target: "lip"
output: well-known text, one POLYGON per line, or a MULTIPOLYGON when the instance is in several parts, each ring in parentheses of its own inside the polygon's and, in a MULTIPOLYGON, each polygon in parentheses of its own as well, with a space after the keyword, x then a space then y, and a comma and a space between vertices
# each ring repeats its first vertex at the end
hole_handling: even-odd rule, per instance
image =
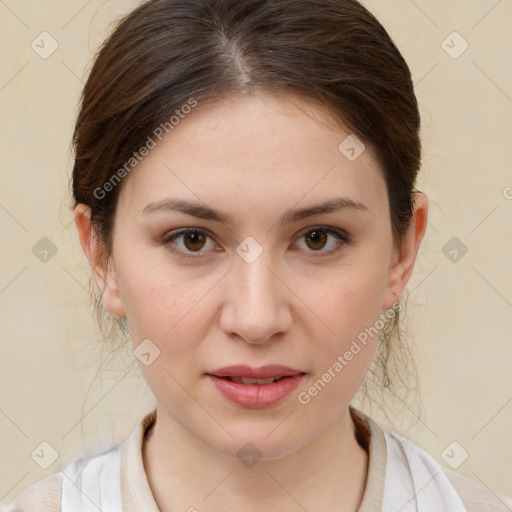
POLYGON ((210 375, 218 377, 243 377, 257 379, 263 379, 273 377, 290 377, 299 374, 303 374, 306 372, 281 365, 267 365, 255 368, 245 365, 231 365, 206 373, 210 375))
POLYGON ((305 376, 305 372, 280 365, 269 365, 257 368, 240 365, 222 368, 206 375, 220 393, 231 402, 244 408, 260 408, 269 407, 278 403, 291 393, 299 384, 305 376), (244 377, 256 379, 261 379, 273 377, 285 377, 278 381, 268 384, 244 384, 231 381, 224 377, 244 377))

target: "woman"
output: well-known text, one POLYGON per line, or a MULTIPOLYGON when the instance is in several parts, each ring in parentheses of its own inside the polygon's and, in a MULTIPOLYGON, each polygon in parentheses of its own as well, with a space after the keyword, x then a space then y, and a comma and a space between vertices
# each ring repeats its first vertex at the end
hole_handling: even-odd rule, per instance
POLYGON ((141 419, 129 439, 103 453, 85 455, 20 494, 8 510, 69 511, 283 511, 506 511, 507 499, 439 465, 427 452, 404 436, 384 428, 349 404, 365 379, 377 347, 386 340, 386 327, 397 323, 402 293, 411 275, 427 223, 427 198, 413 188, 420 164, 419 115, 409 69, 383 27, 356 0, 152 0, 129 13, 103 45, 86 84, 74 135, 76 155, 73 172, 74 216, 81 244, 108 312, 127 324, 143 374, 157 401, 156 409, 141 419))

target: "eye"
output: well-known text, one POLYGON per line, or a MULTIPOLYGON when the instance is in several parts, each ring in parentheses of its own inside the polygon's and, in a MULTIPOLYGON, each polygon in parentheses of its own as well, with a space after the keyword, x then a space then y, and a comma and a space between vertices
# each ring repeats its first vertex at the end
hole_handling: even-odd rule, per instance
MULTIPOLYGON (((206 253, 212 250, 220 250, 212 238, 205 230, 198 228, 188 228, 166 234, 160 241, 167 246, 170 251, 180 257, 192 259, 199 257, 202 253, 206 253)), ((311 227, 304 231, 299 236, 299 240, 306 239, 306 252, 320 253, 317 256, 328 256, 340 250, 342 246, 350 244, 351 240, 345 232, 334 228, 322 226, 311 227), (322 250, 327 246, 329 250, 322 250)))
POLYGON ((323 256, 330 255, 340 250, 342 246, 350 243, 350 239, 346 233, 342 231, 333 228, 321 226, 317 226, 315 227, 309 228, 299 236, 299 240, 305 239, 306 243, 306 250, 311 249, 307 252, 320 252, 319 256, 323 256), (326 250, 321 250, 327 247, 329 248, 326 250))
POLYGON ((196 228, 191 228, 169 233, 163 237, 161 241, 168 246, 169 250, 179 256, 187 258, 195 258, 195 256, 190 253, 200 253, 209 251, 207 250, 215 249, 216 245, 206 231, 196 228), (181 244, 175 241, 181 239, 181 244), (173 248, 177 245, 179 249, 173 248), (203 252, 200 250, 206 248, 203 252))

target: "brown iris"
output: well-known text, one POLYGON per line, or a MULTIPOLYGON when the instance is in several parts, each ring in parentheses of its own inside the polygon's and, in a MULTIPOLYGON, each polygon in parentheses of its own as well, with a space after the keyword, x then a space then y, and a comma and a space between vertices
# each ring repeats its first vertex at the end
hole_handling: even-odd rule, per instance
POLYGON ((313 230, 306 235, 306 240, 311 240, 313 245, 307 242, 309 247, 312 249, 321 249, 326 243, 327 239, 327 235, 325 231, 319 230, 313 230))
POLYGON ((190 232, 183 235, 184 244, 189 250, 193 251, 201 249, 204 245, 206 238, 204 234, 197 232, 190 232))

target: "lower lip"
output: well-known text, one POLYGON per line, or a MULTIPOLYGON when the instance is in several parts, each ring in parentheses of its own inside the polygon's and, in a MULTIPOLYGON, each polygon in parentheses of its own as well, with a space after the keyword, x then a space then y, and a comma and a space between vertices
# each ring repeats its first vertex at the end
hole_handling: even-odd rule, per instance
POLYGON ((243 407, 254 408, 260 408, 272 406, 280 401, 286 396, 290 394, 298 385, 304 376, 304 374, 298 374, 293 376, 283 378, 279 381, 269 384, 260 385, 256 384, 244 384, 238 383, 222 378, 211 375, 207 375, 223 396, 232 402, 243 407))

